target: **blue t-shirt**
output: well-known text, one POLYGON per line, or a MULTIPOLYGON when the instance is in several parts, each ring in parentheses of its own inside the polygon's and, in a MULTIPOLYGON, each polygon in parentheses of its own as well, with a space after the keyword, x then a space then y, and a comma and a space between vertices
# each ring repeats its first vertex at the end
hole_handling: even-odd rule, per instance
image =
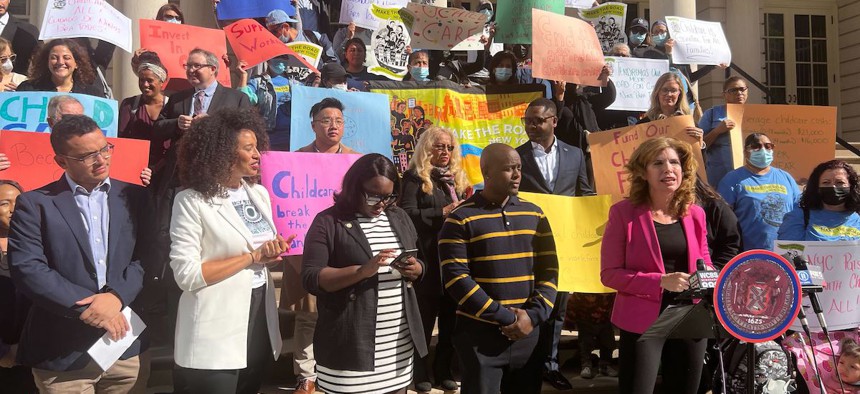
MULTIPOLYGON (((717 137, 715 141, 707 146, 706 150, 707 156, 706 169, 709 185, 718 185, 724 176, 728 173, 733 170, 731 146, 729 133, 724 133, 717 137)), ((705 135, 709 133, 727 118, 726 105, 721 105, 706 110, 699 122, 698 127, 702 129, 705 135)))
POLYGON ((779 229, 778 240, 807 241, 848 241, 860 239, 860 216, 856 212, 848 211, 835 212, 824 209, 809 210, 809 226, 804 227, 803 209, 798 207, 784 216, 783 222, 779 229))
POLYGON ((727 174, 719 184, 718 191, 733 209, 738 219, 742 233, 744 250, 759 249, 772 250, 779 228, 782 224, 784 215, 796 208, 801 194, 799 189, 791 175, 780 169, 771 166, 769 173, 761 175, 756 175, 746 168, 742 167, 727 174))

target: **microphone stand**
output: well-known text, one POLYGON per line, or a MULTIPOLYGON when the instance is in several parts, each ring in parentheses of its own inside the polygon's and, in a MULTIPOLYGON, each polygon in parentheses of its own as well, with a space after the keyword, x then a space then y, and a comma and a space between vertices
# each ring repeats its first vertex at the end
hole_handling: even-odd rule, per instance
MULTIPOLYGON (((812 336, 809 328, 807 319, 801 302, 798 314, 798 318, 804 331, 809 339, 812 358, 813 364, 813 368, 816 374, 819 387, 822 394, 826 394, 821 374, 818 366, 817 359, 815 353, 814 345, 812 342, 812 336)), ((801 333, 800 338, 801 346, 805 347, 805 341, 801 333)))
MULTIPOLYGON (((834 364, 834 369, 838 367, 838 362, 829 333, 824 315, 819 301, 816 292, 822 288, 808 287, 802 289, 802 293, 807 296, 812 305, 813 311, 816 315, 823 332, 826 340, 831 350, 831 354, 834 364)), ((821 376, 815 354, 814 344, 807 323, 804 311, 801 303, 798 316, 805 331, 810 340, 810 346, 816 373, 818 376, 819 383, 822 393, 825 393, 821 376)), ((804 270, 808 271, 808 263, 806 259, 799 255, 794 255, 792 259, 797 270, 804 270)), ((841 379, 837 379, 840 385, 840 390, 845 391, 844 385, 841 379)))

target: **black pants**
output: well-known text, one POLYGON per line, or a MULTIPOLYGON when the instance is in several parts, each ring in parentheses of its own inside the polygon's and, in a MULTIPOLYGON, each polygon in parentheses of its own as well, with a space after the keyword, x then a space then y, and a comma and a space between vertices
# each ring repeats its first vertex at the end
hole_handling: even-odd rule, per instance
POLYGON ((500 331, 499 326, 476 321, 465 317, 457 317, 453 339, 454 347, 459 357, 462 373, 461 394, 540 394, 542 383, 542 367, 546 354, 538 344, 541 326, 537 326, 526 338, 516 341, 509 341, 500 331))
MULTIPOLYGON (((432 362, 432 369, 437 384, 446 379, 454 380, 451 368, 451 364, 454 357, 454 350, 451 338, 454 330, 456 304, 450 296, 442 292, 436 292, 436 294, 425 294, 419 290, 418 295, 418 304, 424 330, 425 342, 429 347, 435 322, 438 314, 438 341, 435 350, 435 356, 432 362)), ((430 361, 429 356, 415 360, 414 379, 416 383, 431 381, 428 365, 430 361)), ((415 358, 419 357, 416 352, 415 358)))
POLYGON ((621 330, 619 349, 619 392, 623 394, 648 394, 653 393, 658 371, 662 368, 662 392, 669 394, 695 394, 698 388, 706 349, 706 339, 670 339, 666 340, 654 339, 643 341, 637 341, 642 335, 621 330))
POLYGON ((561 291, 557 293, 553 308, 549 317, 542 325, 540 337, 540 345, 545 355, 544 365, 543 369, 546 371, 559 371, 558 347, 563 326, 569 297, 569 293, 561 291))
POLYGON ((266 318, 265 303, 266 285, 252 290, 248 327, 247 356, 247 368, 230 370, 208 370, 184 368, 177 366, 173 370, 174 394, 232 394, 236 393, 247 394, 257 394, 263 381, 266 376, 273 361, 266 318))

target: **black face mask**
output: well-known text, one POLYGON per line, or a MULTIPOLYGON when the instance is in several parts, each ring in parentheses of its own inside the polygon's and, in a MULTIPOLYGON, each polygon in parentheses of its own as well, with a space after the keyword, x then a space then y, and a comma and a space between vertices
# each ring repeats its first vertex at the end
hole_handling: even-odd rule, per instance
POLYGON ((819 187, 819 193, 824 204, 831 205, 839 205, 845 202, 850 192, 850 187, 819 187))

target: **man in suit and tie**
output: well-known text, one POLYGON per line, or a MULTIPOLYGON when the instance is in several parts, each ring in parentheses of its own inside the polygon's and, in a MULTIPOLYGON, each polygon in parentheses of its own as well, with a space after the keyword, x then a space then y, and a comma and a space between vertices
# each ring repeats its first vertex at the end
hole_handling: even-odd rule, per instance
MULTIPOLYGON (((594 195, 594 191, 588 181, 585 157, 580 149, 560 141, 553 133, 558 122, 558 107, 553 101, 540 97, 529 104, 522 119, 530 141, 516 148, 522 162, 522 178, 519 191, 570 196, 594 195)), ((559 372, 558 357, 558 344, 564 319, 569 293, 558 291, 553 309, 541 332, 541 344, 546 347, 547 358, 544 364, 544 378, 556 388, 562 390, 571 390, 570 382, 559 372)))
POLYGON ((13 72, 28 76, 28 70, 30 62, 30 56, 35 50, 38 44, 39 31, 37 27, 21 19, 15 17, 9 14, 8 10, 11 0, 0 0, 0 37, 10 41, 13 53, 18 55, 13 67, 13 72))
POLYGON ((109 178, 113 145, 109 143, 95 121, 84 115, 64 115, 61 121, 54 125, 50 138, 56 162, 66 173, 56 181, 18 197, 9 238, 9 258, 11 275, 16 288, 32 301, 18 347, 17 362, 32 367, 36 383, 41 393, 80 392, 129 392, 135 383, 141 366, 139 360, 140 342, 136 339, 117 361, 104 372, 86 352, 107 332, 115 341, 130 334, 130 325, 120 310, 134 302, 142 287, 143 275, 139 254, 147 249, 137 238, 139 228, 147 212, 148 197, 144 188, 109 178))

